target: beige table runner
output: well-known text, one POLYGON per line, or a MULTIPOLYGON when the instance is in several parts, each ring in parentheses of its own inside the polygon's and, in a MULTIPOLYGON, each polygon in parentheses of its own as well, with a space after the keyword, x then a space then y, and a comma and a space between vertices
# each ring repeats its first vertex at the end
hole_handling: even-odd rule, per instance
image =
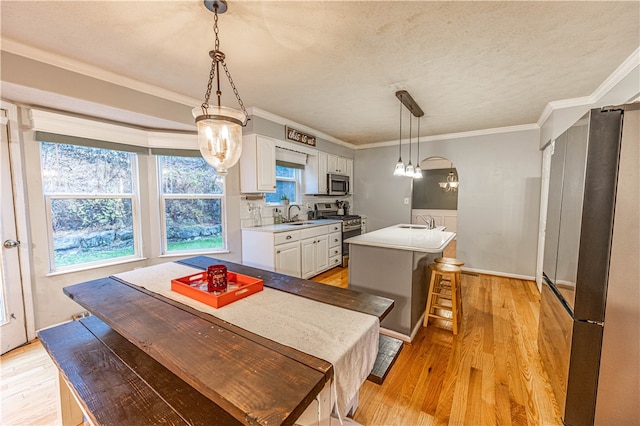
POLYGON ((347 406, 367 378, 373 367, 378 352, 379 322, 377 317, 319 302, 265 287, 262 291, 217 309, 182 295, 171 290, 171 279, 203 272, 202 270, 173 262, 169 262, 114 275, 118 278, 202 311, 256 334, 332 363, 334 367, 334 393, 339 413, 343 414, 347 406))

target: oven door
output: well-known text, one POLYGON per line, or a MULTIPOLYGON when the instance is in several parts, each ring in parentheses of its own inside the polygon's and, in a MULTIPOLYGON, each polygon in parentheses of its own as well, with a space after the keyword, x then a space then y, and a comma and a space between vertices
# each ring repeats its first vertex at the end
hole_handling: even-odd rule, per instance
POLYGON ((361 235, 362 231, 360 226, 359 228, 347 230, 343 230, 342 235, 342 254, 343 258, 342 267, 348 267, 349 250, 349 244, 344 242, 347 239, 356 236, 361 235))

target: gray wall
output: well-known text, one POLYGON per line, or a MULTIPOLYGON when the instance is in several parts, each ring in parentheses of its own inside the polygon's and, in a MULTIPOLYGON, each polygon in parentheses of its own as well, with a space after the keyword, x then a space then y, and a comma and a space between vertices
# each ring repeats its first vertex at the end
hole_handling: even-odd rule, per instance
MULTIPOLYGON (((522 131, 468 137, 423 143, 420 152, 422 159, 434 156, 445 157, 456 166, 459 178, 457 256, 465 260, 467 267, 486 271, 535 277, 542 155, 539 149, 539 130, 522 131)), ((393 169, 397 159, 397 146, 357 150, 354 163, 357 189, 354 196, 354 202, 357 213, 368 215, 369 229, 373 230, 410 220, 411 204, 404 204, 404 198, 412 196, 412 179, 392 176, 393 169)))
MULTIPOLYGON (((433 209, 456 210, 458 202, 458 195, 457 191, 450 191, 446 192, 441 189, 439 185, 440 181, 445 183, 451 169, 446 169, 422 170, 423 178, 413 181, 412 204, 412 209, 433 209)), ((453 170, 457 177, 457 171, 454 167, 453 170)))

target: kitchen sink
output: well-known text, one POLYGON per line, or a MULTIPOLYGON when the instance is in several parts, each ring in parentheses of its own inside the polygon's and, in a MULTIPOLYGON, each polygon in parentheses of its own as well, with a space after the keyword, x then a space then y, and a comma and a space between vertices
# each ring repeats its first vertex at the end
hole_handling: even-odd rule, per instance
POLYGON ((289 225, 296 226, 307 225, 314 224, 314 222, 306 221, 305 222, 301 222, 287 223, 289 225))
POLYGON ((404 229, 430 229, 425 225, 403 225, 399 226, 399 228, 404 229))

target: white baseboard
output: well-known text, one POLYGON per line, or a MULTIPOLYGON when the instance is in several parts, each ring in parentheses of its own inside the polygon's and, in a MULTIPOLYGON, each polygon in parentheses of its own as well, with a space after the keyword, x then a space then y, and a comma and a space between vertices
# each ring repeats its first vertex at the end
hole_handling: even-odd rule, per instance
POLYGON ((470 268, 462 267, 462 272, 469 272, 488 275, 492 275, 505 277, 524 280, 533 281, 535 282, 535 276, 528 276, 508 273, 495 271, 483 270, 474 268, 470 268))
POLYGON ((382 327, 381 326, 379 330, 381 334, 401 340, 408 343, 411 343, 415 337, 417 333, 423 325, 424 316, 424 312, 412 331, 410 336, 382 327))

